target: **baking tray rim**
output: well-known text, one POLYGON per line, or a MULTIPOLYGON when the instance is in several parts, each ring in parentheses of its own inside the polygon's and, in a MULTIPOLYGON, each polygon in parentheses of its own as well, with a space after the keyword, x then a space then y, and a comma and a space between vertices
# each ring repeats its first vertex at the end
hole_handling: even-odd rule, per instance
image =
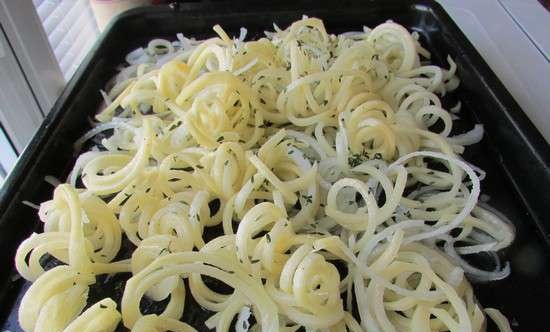
MULTIPOLYGON (((205 7, 192 2, 189 6, 175 9, 164 6, 137 8, 118 15, 107 27, 94 44, 71 79, 66 85, 54 105, 29 143, 22 153, 15 166, 0 190, 0 224, 8 222, 4 217, 8 209, 13 209, 13 198, 25 180, 35 167, 34 158, 41 158, 41 148, 54 138, 51 134, 55 131, 61 120, 70 111, 74 111, 71 107, 67 107, 78 92, 77 87, 85 86, 86 80, 85 74, 90 71, 97 53, 108 36, 110 31, 126 21, 144 13, 164 14, 168 11, 174 11, 180 14, 186 14, 181 10, 188 10, 194 14, 200 13, 204 16, 217 16, 223 13, 214 11, 204 12, 205 7)), ((520 135, 519 139, 525 142, 526 147, 533 152, 541 166, 547 173, 550 168, 550 147, 542 135, 529 120, 524 112, 492 70, 440 4, 431 0, 423 0, 411 2, 405 5, 403 1, 395 0, 390 0, 378 5, 382 7, 386 5, 399 5, 411 7, 425 11, 429 11, 436 16, 438 23, 446 25, 455 33, 454 38, 461 44, 465 51, 462 55, 469 58, 476 73, 481 76, 492 88, 490 92, 494 94, 494 100, 507 103, 503 108, 512 111, 502 116, 507 116, 514 125, 520 135)), ((273 13, 272 8, 260 7, 247 7, 248 11, 261 10, 273 13)), ((296 12, 296 9, 280 8, 281 12, 296 12)), ((5 304, 3 290, 0 294, 0 303, 5 304)), ((536 213, 531 213, 533 218, 541 229, 540 223, 536 219, 536 213)), ((543 238, 548 241, 547 233, 543 231, 547 228, 542 228, 543 238)), ((523 198, 521 189, 516 187, 517 193, 523 198)), ((523 199, 525 205, 528 210, 532 210, 527 202, 523 199)), ((217 3, 209 3, 208 10, 212 9, 211 5, 217 3)), ((300 8, 306 12, 308 8, 300 8)), ((0 317, 3 323, 5 317, 0 317)))

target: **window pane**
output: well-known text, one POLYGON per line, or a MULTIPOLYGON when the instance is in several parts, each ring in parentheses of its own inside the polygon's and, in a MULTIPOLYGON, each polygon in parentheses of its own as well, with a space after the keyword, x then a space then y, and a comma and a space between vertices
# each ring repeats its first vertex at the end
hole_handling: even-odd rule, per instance
POLYGON ((46 33, 60 67, 66 80, 70 79, 93 44, 99 33, 95 19, 88 0, 34 0, 33 2, 44 27, 46 33))

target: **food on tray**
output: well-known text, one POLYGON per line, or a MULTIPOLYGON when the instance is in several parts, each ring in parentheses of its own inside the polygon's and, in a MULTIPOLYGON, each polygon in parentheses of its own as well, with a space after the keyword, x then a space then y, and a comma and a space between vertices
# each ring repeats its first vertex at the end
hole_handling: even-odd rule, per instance
MULTIPOLYGON (((455 64, 449 56, 446 69, 429 63, 430 53, 419 44, 418 35, 393 22, 338 35, 327 34, 322 20, 304 17, 284 30, 277 28, 259 40, 245 41, 246 30, 237 38, 230 38, 219 25, 214 27, 217 37, 199 41, 179 35, 176 42, 157 39, 127 55, 127 63, 103 94, 106 102, 93 129, 74 144, 78 149, 96 143, 79 157, 67 182, 56 187, 52 200, 41 204, 39 212, 45 232, 33 235, 20 245, 15 262, 20 275, 33 283, 21 301, 19 320, 24 331, 113 331, 120 322, 133 331, 195 331, 193 327, 180 321, 187 295, 213 314, 204 324, 219 331, 484 331, 486 318, 468 280, 487 281, 505 278, 510 272, 509 264, 501 262, 496 252, 512 243, 515 230, 503 216, 478 200, 484 172, 460 158, 465 146, 479 142, 484 134, 481 125, 464 134, 451 136, 454 114, 443 107, 440 97, 459 86, 455 64), (131 273, 118 308, 115 297, 88 304, 89 286, 116 273, 131 273), (468 263, 471 255, 483 255, 494 261, 495 270, 487 271, 468 263), (146 314, 139 309, 143 298, 167 304, 160 311, 146 314), (47 257, 60 265, 46 270, 42 264, 47 257), (121 251, 121 243, 131 241, 133 253, 121 251)), ((506 318, 495 309, 485 309, 503 331, 510 330, 506 318)))

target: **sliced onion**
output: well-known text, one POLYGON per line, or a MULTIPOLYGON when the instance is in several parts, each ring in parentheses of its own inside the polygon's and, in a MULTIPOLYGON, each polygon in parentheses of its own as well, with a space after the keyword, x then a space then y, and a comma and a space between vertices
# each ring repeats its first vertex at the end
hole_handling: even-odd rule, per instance
POLYGON ((23 204, 32 208, 38 210, 40 209, 40 205, 38 205, 29 201, 25 200, 21 202, 23 203, 21 204, 23 204))
POLYGON ((251 317, 251 312, 250 307, 246 306, 241 309, 241 310, 238 315, 237 320, 235 326, 235 331, 238 332, 245 332, 249 331, 250 325, 249 320, 248 322, 250 315, 251 317))
POLYGON ((495 323, 500 332, 513 332, 513 331, 508 320, 499 310, 492 308, 488 308, 484 309, 484 311, 495 323))
POLYGON ((61 181, 53 176, 49 175, 48 175, 44 177, 44 181, 55 187, 56 187, 62 183, 61 181))
POLYGON ((404 243, 409 243, 439 236, 447 233, 461 224, 474 208, 478 199, 480 192, 480 182, 478 177, 470 166, 457 158, 451 157, 441 153, 424 151, 419 151, 408 154, 400 158, 389 166, 388 170, 402 164, 409 159, 420 156, 442 159, 452 164, 453 163, 460 167, 467 173, 471 180, 472 184, 472 189, 468 197, 465 201, 464 207, 458 215, 450 222, 433 230, 408 237, 404 240, 404 243))
POLYGON ((460 112, 462 104, 461 105, 461 101, 458 101, 456 105, 449 109, 449 110, 451 113, 455 113, 455 114, 460 112))
POLYGON ((495 246, 494 251, 499 250, 508 246, 512 243, 515 237, 515 228, 513 223, 502 213, 494 208, 483 202, 479 202, 478 207, 474 210, 474 214, 500 229, 505 228, 507 229, 503 233, 507 236, 503 239, 495 246))
POLYGON ((483 124, 476 124, 473 129, 465 133, 446 138, 452 144, 456 144, 464 146, 476 144, 482 140, 484 132, 483 124))
POLYGON ((326 158, 319 163, 319 178, 320 184, 322 188, 328 191, 331 187, 333 183, 337 181, 341 176, 341 171, 338 165, 336 158, 326 158))
POLYGON ((293 137, 308 144, 308 146, 312 148, 319 156, 319 160, 324 161, 327 157, 327 156, 325 152, 316 140, 310 136, 309 136, 297 131, 289 129, 288 131, 287 129, 287 134, 289 137, 293 137))
POLYGON ((348 31, 350 32, 345 32, 337 36, 341 38, 351 39, 358 38, 356 39, 364 38, 365 36, 365 32, 363 31, 348 31))
POLYGON ((110 105, 112 102, 112 100, 108 95, 103 89, 100 89, 100 94, 101 94, 104 101, 105 105, 110 105))
POLYGON ((135 130, 135 128, 122 121, 118 120, 119 121, 112 121, 107 123, 103 123, 90 130, 82 136, 74 143, 73 147, 75 151, 80 151, 84 143, 91 138, 104 131, 121 127, 125 127, 131 130, 135 130))
POLYGON ((493 253, 492 256, 495 260, 496 266, 495 270, 489 271, 482 270, 473 266, 466 261, 462 258, 458 254, 455 250, 453 240, 450 240, 445 243, 444 248, 445 252, 459 264, 469 276, 472 281, 484 282, 488 281, 501 280, 509 276, 511 271, 509 262, 506 262, 503 268, 501 268, 500 260, 497 255, 493 253))
POLYGON ((132 65, 142 63, 141 61, 144 55, 146 55, 145 50, 142 46, 132 51, 126 55, 125 59, 128 64, 132 65))
POLYGON ((239 42, 243 42, 245 39, 247 35, 247 29, 243 27, 241 27, 240 30, 240 32, 238 40, 239 42))

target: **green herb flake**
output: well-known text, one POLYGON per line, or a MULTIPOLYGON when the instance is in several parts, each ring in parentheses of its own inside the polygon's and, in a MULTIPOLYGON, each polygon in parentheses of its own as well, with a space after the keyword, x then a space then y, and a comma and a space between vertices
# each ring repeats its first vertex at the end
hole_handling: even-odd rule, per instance
POLYGON ((312 203, 312 199, 313 199, 312 195, 302 195, 300 196, 304 199, 306 203, 310 204, 312 203))
POLYGON ((259 126, 259 128, 267 128, 272 126, 273 124, 272 122, 268 121, 264 121, 262 125, 259 126))
POLYGON ((361 153, 352 154, 349 158, 348 156, 348 163, 352 168, 362 164, 365 161, 369 159, 369 155, 365 152, 361 153))

